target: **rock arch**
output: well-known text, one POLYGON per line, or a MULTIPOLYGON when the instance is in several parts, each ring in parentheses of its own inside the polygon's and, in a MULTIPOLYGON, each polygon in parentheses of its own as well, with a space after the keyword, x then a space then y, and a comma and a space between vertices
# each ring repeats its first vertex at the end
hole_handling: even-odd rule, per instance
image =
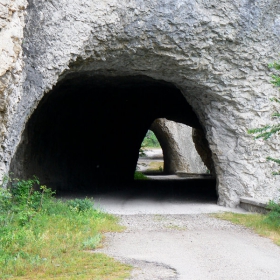
POLYGON ((247 133, 248 128, 257 127, 270 121, 271 105, 268 98, 278 92, 270 85, 267 63, 277 58, 279 50, 280 20, 280 4, 278 0, 241 1, 195 1, 191 0, 125 1, 102 1, 76 0, 69 2, 65 0, 52 1, 32 0, 27 3, 23 0, 13 1, 12 15, 6 13, 10 21, 2 30, 12 46, 6 53, 9 58, 1 71, 1 152, 1 175, 9 171, 11 159, 15 153, 26 123, 41 100, 58 82, 77 74, 89 73, 109 77, 132 76, 144 76, 171 83, 177 87, 194 110, 203 128, 211 150, 218 182, 219 204, 234 207, 239 203, 240 196, 249 196, 257 198, 275 199, 279 197, 278 187, 279 179, 271 175, 271 165, 265 162, 266 155, 275 150, 277 142, 264 145, 262 141, 254 141, 247 133))
MULTIPOLYGON (((202 157, 199 155, 194 144, 192 135, 193 133, 193 128, 183 124, 168 120, 164 118, 160 118, 155 120, 152 124, 150 128, 155 134, 161 145, 163 151, 164 159, 164 174, 176 174, 177 172, 192 173, 206 173, 207 169, 202 160, 203 159, 208 156, 212 159, 211 152, 207 143, 209 154, 202 157)), ((203 135, 199 136, 203 138, 203 135)), ((201 143, 201 139, 197 139, 200 140, 201 143)), ((209 163, 205 161, 207 164, 209 163)))

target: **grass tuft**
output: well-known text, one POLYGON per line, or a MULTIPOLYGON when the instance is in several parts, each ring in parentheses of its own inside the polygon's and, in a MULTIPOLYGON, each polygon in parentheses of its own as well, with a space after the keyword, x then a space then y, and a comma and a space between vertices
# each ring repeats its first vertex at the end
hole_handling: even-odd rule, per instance
POLYGON ((135 171, 134 176, 134 180, 147 180, 148 179, 143 173, 139 171, 135 171))
POLYGON ((214 214, 211 216, 221 219, 229 221, 235 224, 242 225, 249 228, 253 229, 255 232, 261 236, 267 237, 271 239, 276 244, 280 246, 280 227, 276 225, 278 223, 274 221, 276 220, 270 218, 271 214, 266 215, 258 214, 247 214, 227 213, 221 213, 217 214, 214 214))

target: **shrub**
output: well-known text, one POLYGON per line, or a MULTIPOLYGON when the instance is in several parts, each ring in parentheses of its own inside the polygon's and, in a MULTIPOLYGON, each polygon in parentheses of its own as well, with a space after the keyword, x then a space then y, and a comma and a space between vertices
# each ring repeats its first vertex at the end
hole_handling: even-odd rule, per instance
POLYGON ((93 208, 93 203, 90 199, 86 198, 84 199, 76 199, 67 201, 67 204, 69 208, 73 211, 80 212, 84 212, 93 208))
POLYGON ((270 201, 268 207, 270 210, 266 217, 265 222, 278 229, 280 228, 280 204, 276 203, 277 202, 270 201))

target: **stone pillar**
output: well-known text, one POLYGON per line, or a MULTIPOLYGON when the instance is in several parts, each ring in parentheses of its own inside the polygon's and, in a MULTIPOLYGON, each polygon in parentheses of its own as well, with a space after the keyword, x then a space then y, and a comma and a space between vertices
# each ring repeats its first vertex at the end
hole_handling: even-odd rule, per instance
POLYGON ((188 126, 183 124, 170 121, 164 118, 161 118, 154 121, 150 129, 154 132, 160 143, 163 150, 164 158, 164 172, 167 174, 174 174, 179 171, 190 173, 206 173, 207 169, 196 150, 192 137, 192 128, 188 126))

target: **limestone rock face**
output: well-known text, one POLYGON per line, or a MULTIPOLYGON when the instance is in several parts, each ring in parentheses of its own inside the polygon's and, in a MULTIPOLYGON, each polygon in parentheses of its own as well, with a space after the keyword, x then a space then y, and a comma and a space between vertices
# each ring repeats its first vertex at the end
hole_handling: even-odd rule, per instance
MULTIPOLYGON (((2 154, 0 165, 0 178, 7 170, 9 159, 6 161, 3 156, 5 153, 5 148, 3 144, 7 135, 7 131, 8 123, 15 111, 17 104, 23 93, 22 84, 23 73, 22 52, 22 48, 21 46, 23 37, 24 17, 24 12, 28 2, 24 0, 0 0, 0 144, 1 142, 0 150, 1 156, 2 154)), ((8 155, 9 158, 12 155, 8 155)))
POLYGON ((275 164, 266 162, 266 155, 279 156, 279 143, 276 137, 266 144, 262 140, 254 141, 246 130, 271 122, 272 103, 268 99, 279 92, 270 83, 268 63, 278 59, 280 38, 280 0, 252 0, 222 1, 167 0, 145 1, 139 0, 109 1, 75 0, 71 1, 63 0, 50 1, 30 0, 25 15, 25 23, 23 47, 23 65, 21 46, 24 10, 27 2, 20 0, 8 1, 0 0, 0 44, 1 140, 0 158, 1 162, 1 173, 8 172, 11 160, 16 150, 26 123, 42 98, 59 81, 79 74, 117 76, 130 76, 141 75, 171 83, 180 89, 182 93, 197 115, 204 130, 211 150, 218 184, 219 204, 234 207, 238 205, 240 196, 248 196, 265 199, 279 199, 279 178, 270 173, 275 164))
POLYGON ((151 129, 155 134, 160 143, 163 150, 164 158, 164 172, 167 174, 176 174, 176 172, 180 171, 188 173, 206 173, 207 169, 196 150, 192 137, 192 128, 183 124, 168 120, 164 118, 161 118, 154 121, 151 127, 151 129))

